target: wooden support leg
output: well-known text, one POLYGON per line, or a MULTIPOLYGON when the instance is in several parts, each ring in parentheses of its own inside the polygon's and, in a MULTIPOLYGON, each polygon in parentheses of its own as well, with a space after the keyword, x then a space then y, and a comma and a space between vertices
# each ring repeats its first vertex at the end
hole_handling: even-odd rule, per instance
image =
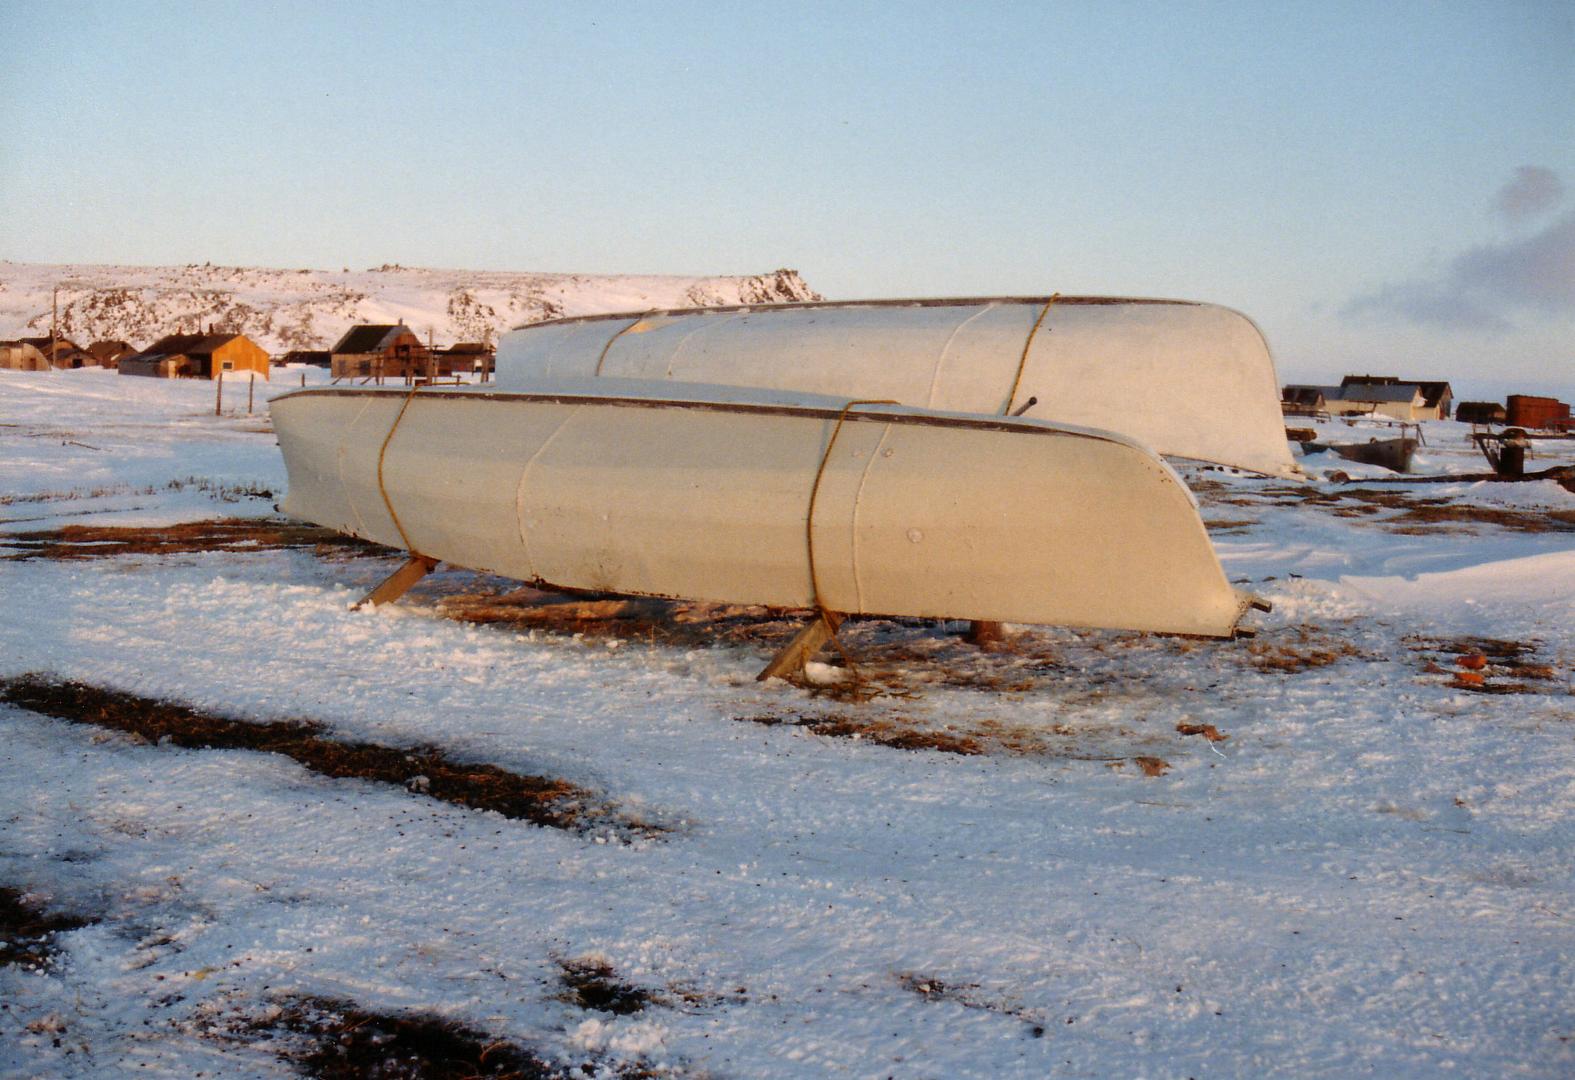
POLYGON ((809 661, 835 634, 842 622, 842 615, 824 611, 817 614, 814 619, 803 627, 757 676, 757 682, 774 677, 783 677, 802 672, 809 661))
POLYGON ((413 554, 410 558, 366 596, 351 607, 353 611, 368 605, 376 606, 395 601, 437 566, 438 560, 426 556, 413 554))
POLYGON ((970 625, 965 639, 970 643, 981 647, 1001 642, 1005 637, 1004 624, 998 621, 973 620, 970 625))

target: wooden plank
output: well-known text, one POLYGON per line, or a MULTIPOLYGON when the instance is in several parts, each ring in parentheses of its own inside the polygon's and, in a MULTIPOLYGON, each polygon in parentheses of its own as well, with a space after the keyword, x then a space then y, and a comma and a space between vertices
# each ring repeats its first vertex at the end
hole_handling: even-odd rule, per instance
POLYGON ((823 611, 801 629, 757 676, 757 681, 764 681, 773 677, 783 678, 802 672, 813 657, 835 634, 843 619, 835 613, 823 611))
POLYGON ((366 606, 378 606, 395 601, 405 594, 414 584, 426 576, 436 567, 438 560, 425 556, 413 554, 409 559, 368 594, 351 607, 354 611, 366 606))

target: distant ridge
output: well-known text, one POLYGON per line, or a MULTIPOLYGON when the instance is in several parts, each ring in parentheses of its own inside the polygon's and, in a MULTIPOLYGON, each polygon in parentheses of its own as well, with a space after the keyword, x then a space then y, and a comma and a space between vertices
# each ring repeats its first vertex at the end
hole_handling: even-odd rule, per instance
POLYGON ((639 276, 427 269, 388 265, 361 271, 298 270, 194 265, 171 267, 29 264, 0 261, 0 339, 49 333, 52 290, 59 286, 58 332, 84 346, 98 339, 127 340, 140 347, 165 334, 207 328, 243 333, 271 352, 328 348, 353 324, 405 322, 423 340, 430 333, 438 343, 491 340, 514 327, 551 318, 644 309, 773 303, 821 299, 793 269, 748 276, 639 276))

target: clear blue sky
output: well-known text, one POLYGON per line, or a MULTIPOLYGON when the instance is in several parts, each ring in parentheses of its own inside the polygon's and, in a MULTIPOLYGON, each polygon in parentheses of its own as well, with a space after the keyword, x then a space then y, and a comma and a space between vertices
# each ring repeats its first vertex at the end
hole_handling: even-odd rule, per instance
POLYGON ((1286 377, 1315 378, 1352 367, 1454 378, 1457 385, 1534 382, 1575 392, 1575 2, 850 4, 176 3, 0 1, 0 258, 38 262, 221 263, 339 268, 383 264, 588 272, 744 273, 791 265, 830 297, 1095 292, 1208 299, 1245 310, 1264 326, 1286 377))

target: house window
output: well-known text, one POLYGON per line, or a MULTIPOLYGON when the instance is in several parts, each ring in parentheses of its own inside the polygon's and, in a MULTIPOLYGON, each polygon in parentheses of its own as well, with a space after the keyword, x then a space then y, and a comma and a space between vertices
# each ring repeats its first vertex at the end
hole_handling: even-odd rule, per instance
POLYGON ((227 360, 222 362, 221 366, 223 370, 233 370, 233 362, 227 360))

